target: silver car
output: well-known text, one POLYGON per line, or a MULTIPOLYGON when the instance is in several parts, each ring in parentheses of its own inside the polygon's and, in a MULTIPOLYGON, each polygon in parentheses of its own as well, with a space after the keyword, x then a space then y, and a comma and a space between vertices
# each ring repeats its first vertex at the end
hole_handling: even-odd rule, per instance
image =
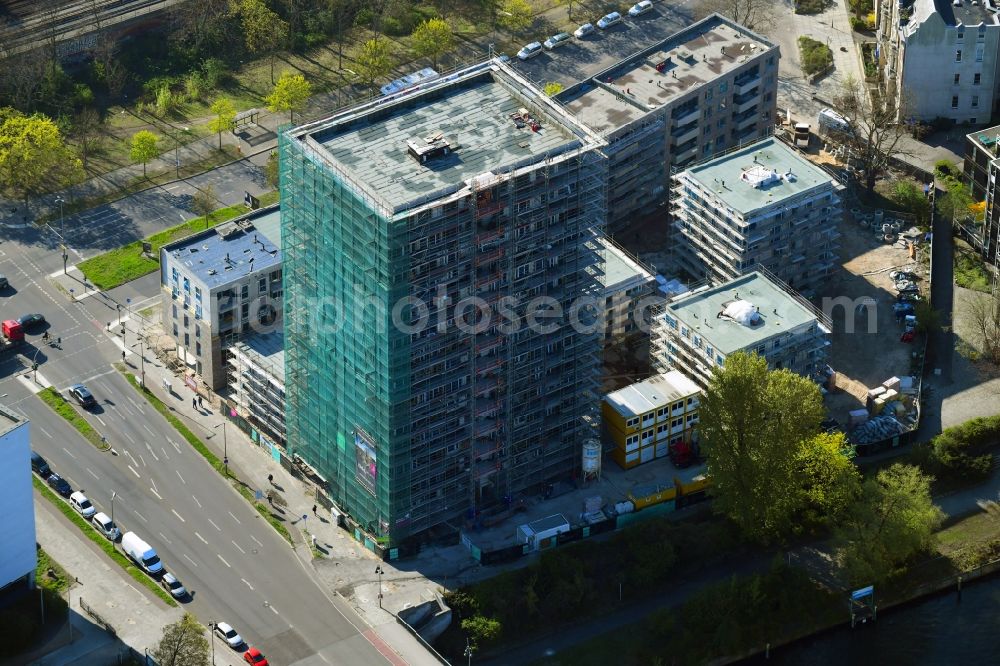
POLYGON ((161 579, 160 583, 174 598, 181 599, 185 598, 187 595, 187 591, 184 587, 174 575, 170 573, 164 573, 161 579))
POLYGON ((520 60, 525 61, 538 55, 542 52, 543 47, 540 42, 535 42, 528 44, 518 51, 516 55, 520 60))
POLYGON ((569 43, 572 39, 569 33, 562 32, 552 36, 545 40, 543 44, 543 48, 550 50, 569 43))

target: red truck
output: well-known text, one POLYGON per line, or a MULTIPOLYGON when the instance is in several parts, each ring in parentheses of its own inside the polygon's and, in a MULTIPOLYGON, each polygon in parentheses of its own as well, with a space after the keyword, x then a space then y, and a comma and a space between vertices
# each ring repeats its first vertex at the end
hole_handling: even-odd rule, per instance
POLYGON ((0 326, 0 353, 7 351, 16 347, 24 340, 24 333, 21 324, 15 320, 4 320, 0 326))

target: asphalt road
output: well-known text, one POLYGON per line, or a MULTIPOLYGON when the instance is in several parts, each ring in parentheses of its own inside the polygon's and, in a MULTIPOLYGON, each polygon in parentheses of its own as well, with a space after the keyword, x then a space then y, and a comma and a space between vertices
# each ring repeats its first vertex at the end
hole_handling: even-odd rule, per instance
MULTIPOLYGON (((329 596, 288 545, 141 397, 110 364, 120 360, 123 346, 105 324, 118 316, 114 301, 100 294, 73 303, 45 277, 62 266, 58 251, 52 252, 53 239, 36 231, 35 243, 16 243, 7 236, 0 244, 0 272, 8 276, 15 288, 0 296, 0 318, 16 317, 28 312, 43 312, 51 336, 63 339, 57 348, 40 343, 41 328, 31 333, 17 352, 0 356, 0 401, 27 415, 33 426, 32 444, 74 488, 82 488, 99 509, 111 514, 111 492, 117 492, 114 517, 124 530, 135 530, 157 550, 166 565, 193 593, 189 605, 203 622, 227 621, 277 664, 383 664, 386 660, 361 633, 367 627, 341 599, 329 596), (34 358, 39 364, 39 373, 60 390, 83 380, 101 404, 85 417, 115 448, 117 455, 97 451, 33 395, 24 376, 34 358)), ((127 293, 141 309, 143 299, 157 294, 156 278, 144 278, 115 293, 123 302, 127 293)), ((131 331, 126 341, 129 363, 138 365, 131 331)))

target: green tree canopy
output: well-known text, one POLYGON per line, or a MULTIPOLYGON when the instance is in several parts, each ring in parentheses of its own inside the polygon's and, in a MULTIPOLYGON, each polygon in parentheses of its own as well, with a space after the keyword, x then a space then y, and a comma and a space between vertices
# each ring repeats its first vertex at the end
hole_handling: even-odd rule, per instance
POLYGON ((286 72, 281 75, 272 92, 265 100, 268 108, 274 112, 289 111, 291 120, 294 121, 294 113, 303 109, 312 92, 311 84, 307 81, 303 75, 286 72))
POLYGON ((183 617, 178 621, 165 627, 163 636, 157 646, 152 652, 152 656, 159 666, 204 666, 209 663, 210 656, 209 647, 209 642, 204 635, 204 629, 193 615, 186 612, 183 617))
POLYGON ((279 47, 284 36, 288 34, 288 24, 284 21, 261 0, 241 0, 238 4, 234 4, 234 8, 239 14, 245 42, 247 50, 254 54, 267 54, 270 58, 270 64, 271 82, 274 83, 274 56, 279 47))
POLYGON ((222 133, 226 131, 230 131, 234 128, 236 112, 233 104, 228 98, 220 97, 211 105, 210 109, 213 115, 209 122, 209 129, 214 132, 218 132, 219 142, 219 149, 222 150, 222 133))
POLYGON ((40 114, 28 116, 10 107, 0 108, 0 188, 12 196, 21 197, 57 186, 65 185, 82 175, 82 164, 67 145, 57 125, 49 118, 40 114))
POLYGON ((498 12, 497 23, 501 26, 514 33, 521 32, 530 26, 534 19, 532 7, 526 0, 503 0, 500 4, 498 12))
POLYGON ((895 464, 864 482, 861 495, 851 506, 842 527, 838 531, 839 542, 843 545, 843 560, 852 583, 866 583, 885 579, 900 565, 917 553, 927 549, 932 545, 935 531, 941 524, 943 513, 932 501, 930 490, 931 478, 912 465, 895 464))
POLYGON ((803 461, 819 465, 825 458, 814 450, 803 450, 804 442, 817 434, 824 412, 820 392, 814 383, 785 369, 769 372, 766 360, 755 354, 740 352, 728 356, 723 368, 716 368, 701 403, 699 427, 714 497, 714 508, 734 521, 747 536, 764 542, 791 532, 793 516, 806 509, 806 497, 820 491, 814 488, 805 494, 802 489, 808 485, 823 485, 824 475, 815 470, 810 472, 808 484, 803 481, 803 461))
POLYGON ((133 162, 142 163, 144 178, 146 175, 146 166, 148 162, 156 157, 159 153, 159 149, 158 145, 159 137, 149 130, 140 130, 133 135, 131 142, 130 153, 130 157, 133 162))
POLYGON ((543 91, 547 96, 552 97, 560 93, 564 88, 562 84, 558 82, 549 82, 545 84, 543 91))
POLYGON ((366 84, 370 86, 374 84, 375 80, 386 75, 391 70, 390 49, 389 45, 384 39, 369 39, 362 45, 361 50, 357 57, 357 62, 362 78, 366 84))
POLYGON ((438 58, 453 48, 455 41, 451 27, 445 20, 438 18, 431 18, 417 26, 412 35, 414 49, 419 56, 431 58, 434 67, 438 67, 438 58))
POLYGON ((796 500, 800 510, 795 523, 801 527, 809 527, 835 524, 860 492, 861 476, 853 461, 854 451, 842 432, 832 433, 821 433, 802 441, 796 450, 795 468, 799 479, 796 489, 798 496, 796 500))

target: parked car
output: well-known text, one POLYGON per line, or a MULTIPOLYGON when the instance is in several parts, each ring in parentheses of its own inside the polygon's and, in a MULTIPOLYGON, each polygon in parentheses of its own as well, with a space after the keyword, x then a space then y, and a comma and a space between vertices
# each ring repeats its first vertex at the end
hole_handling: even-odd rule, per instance
POLYGON ((236 649, 243 645, 244 642, 242 638, 231 626, 224 622, 218 622, 215 626, 215 633, 219 635, 231 648, 236 649))
POLYGON ((76 384, 78 385, 71 386, 69 390, 70 395, 83 407, 87 408, 96 405, 96 401, 94 397, 87 388, 82 384, 76 384))
POLYGON ((538 55, 541 53, 543 48, 541 42, 533 42, 526 45, 515 54, 520 60, 525 61, 538 55))
POLYGON ((96 509, 87 497, 82 492, 76 491, 71 494, 69 500, 74 509, 85 518, 89 519, 96 513, 96 509))
POLYGON ((574 32, 574 36, 579 39, 583 38, 594 33, 595 29, 594 25, 590 23, 585 23, 578 27, 574 32))
POLYGON ((551 50, 570 42, 572 38, 570 34, 565 32, 561 32, 546 39, 542 46, 546 49, 551 50))
POLYGON ((889 273, 890 279, 894 281, 900 281, 905 280, 914 281, 920 278, 915 273, 908 271, 898 270, 894 270, 889 273))
POLYGON ((260 652, 257 648, 250 646, 243 655, 244 661, 254 666, 268 666, 268 661, 260 652))
POLYGON ((161 586, 171 594, 174 598, 181 599, 185 598, 187 595, 187 591, 177 578, 172 574, 167 572, 163 574, 160 582, 161 586))
POLYGON ((630 17, 636 17, 653 9, 653 5, 651 0, 642 0, 630 8, 628 12, 630 17))
POLYGON ((597 23, 597 27, 601 29, 606 29, 621 22, 623 17, 617 12, 612 12, 601 18, 597 23))
POLYGON ((100 533, 106 538, 113 542, 118 540, 121 536, 121 531, 115 524, 108 515, 102 512, 98 512, 91 518, 91 522, 100 533))
POLYGON ((23 329, 30 329, 44 324, 46 320, 42 314, 38 313, 30 313, 22 316, 18 320, 23 329))
POLYGON ((134 532, 128 532, 123 535, 121 544, 123 552, 144 571, 151 576, 155 578, 159 577, 163 571, 163 565, 156 552, 149 544, 144 541, 134 532))
POLYGON ((10 285, 8 279, 4 274, 0 274, 0 291, 8 289, 10 285))
POLYGON ((48 485, 60 495, 67 499, 71 495, 72 489, 69 483, 57 474, 51 473, 46 480, 48 485))
POLYGON ((52 473, 51 469, 43 457, 33 451, 31 453, 31 464, 32 470, 44 479, 48 478, 52 473))

